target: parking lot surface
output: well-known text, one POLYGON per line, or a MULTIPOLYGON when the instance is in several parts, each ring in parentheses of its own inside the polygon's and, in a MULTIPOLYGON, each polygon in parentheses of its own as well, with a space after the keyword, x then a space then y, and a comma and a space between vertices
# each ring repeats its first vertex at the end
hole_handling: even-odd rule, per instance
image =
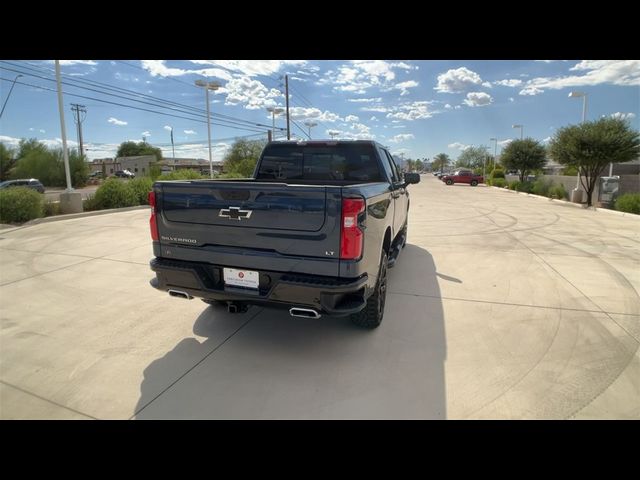
POLYGON ((491 419, 640 418, 640 219, 596 211, 488 187, 447 186, 430 175, 422 175, 422 183, 409 187, 411 198, 408 245, 390 273, 384 323, 375 331, 364 331, 339 318, 306 319, 289 317, 285 312, 252 307, 247 313, 235 315, 200 302, 172 298, 149 287, 151 247, 146 209, 78 218, 0 231, 0 418, 201 419, 491 419))

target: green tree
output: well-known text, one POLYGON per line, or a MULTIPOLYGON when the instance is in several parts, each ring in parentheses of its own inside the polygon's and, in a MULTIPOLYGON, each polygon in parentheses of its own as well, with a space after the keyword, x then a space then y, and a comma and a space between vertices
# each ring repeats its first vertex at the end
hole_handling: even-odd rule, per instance
POLYGON ((411 172, 413 172, 415 169, 415 161, 412 159, 408 159, 405 161, 405 165, 406 171, 411 172))
POLYGON ((471 169, 477 168, 481 168, 489 155, 488 152, 488 147, 484 146, 474 147, 476 146, 470 146, 463 151, 458 157, 456 161, 456 166, 471 169))
POLYGON ((598 177, 609 163, 624 163, 638 158, 640 154, 640 135, 638 131, 632 129, 627 121, 609 117, 605 117, 598 120, 560 128, 551 140, 549 148, 551 157, 560 164, 578 168, 580 181, 587 194, 587 205, 592 206, 592 196, 598 177))
POLYGON ((418 159, 415 162, 415 168, 417 171, 421 171, 424 170, 424 164, 422 160, 418 159))
POLYGON ((117 157, 131 156, 152 155, 156 155, 156 161, 161 161, 163 157, 162 158, 162 153, 160 148, 155 147, 145 142, 141 142, 127 141, 120 144, 116 154, 117 157))
POLYGON ((445 153, 439 153, 433 158, 432 165, 432 170, 436 171, 438 170, 443 171, 445 167, 449 165, 451 161, 449 156, 445 153))
POLYGON ((2 143, 0 143, 0 181, 8 180, 11 169, 15 166, 16 160, 16 152, 12 149, 6 146, 2 143))
POLYGON ((238 174, 244 177, 250 177, 253 173, 258 159, 267 142, 264 140, 255 140, 237 139, 233 144, 225 156, 224 161, 224 169, 226 174, 238 174))
POLYGON ((526 138, 522 140, 515 140, 509 143, 504 149, 502 153, 502 163, 507 170, 519 170, 519 176, 520 182, 524 182, 528 173, 535 170, 541 169, 546 164, 546 150, 539 142, 531 138, 526 138))
MULTIPOLYGON (((62 148, 50 148, 35 139, 26 140, 20 140, 18 151, 18 159, 15 166, 11 172, 11 178, 37 178, 46 186, 66 186, 66 178, 64 168, 62 148)), ((80 187, 86 184, 89 172, 89 167, 84 157, 79 155, 77 149, 69 150, 69 164, 71 180, 74 187, 80 187)))

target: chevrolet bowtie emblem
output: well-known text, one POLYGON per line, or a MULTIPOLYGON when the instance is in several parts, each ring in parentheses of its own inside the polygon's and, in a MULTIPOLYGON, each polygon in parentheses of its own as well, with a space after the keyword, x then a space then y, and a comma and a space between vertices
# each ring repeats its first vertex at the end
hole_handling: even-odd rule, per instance
POLYGON ((243 218, 249 219, 252 213, 252 210, 243 210, 238 207, 230 207, 226 209, 221 209, 219 213, 219 217, 234 219, 239 221, 243 218))

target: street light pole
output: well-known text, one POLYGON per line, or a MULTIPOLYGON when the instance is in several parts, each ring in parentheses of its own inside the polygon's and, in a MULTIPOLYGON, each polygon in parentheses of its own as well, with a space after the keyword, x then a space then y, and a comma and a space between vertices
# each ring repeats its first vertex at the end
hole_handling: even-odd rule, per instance
POLYGON ((498 139, 496 138, 490 138, 490 142, 493 141, 495 142, 494 153, 494 169, 496 168, 497 160, 497 149, 498 139))
POLYGON ((272 113, 272 124, 273 140, 275 140, 275 115, 279 115, 280 113, 284 112, 284 109, 280 107, 267 107, 267 111, 271 113, 272 113))
POLYGON ((208 137, 208 148, 210 167, 210 178, 213 179, 213 163, 211 139, 210 107, 209 94, 209 90, 217 90, 220 86, 220 84, 213 82, 208 82, 201 80, 196 80, 194 85, 205 88, 206 108, 207 117, 208 137))
POLYGON ((521 141, 523 138, 523 127, 524 129, 523 125, 512 125, 512 128, 519 128, 521 132, 521 141))
POLYGON ((317 126, 317 124, 316 122, 308 121, 309 122, 305 122, 305 124, 308 128, 308 131, 309 139, 311 139, 311 128, 317 126))
MULTIPOLYGON (((571 91, 568 96, 570 98, 578 98, 583 97, 582 122, 584 124, 586 120, 587 104, 587 93, 578 91, 571 91)), ((578 166, 577 180, 576 183, 576 187, 572 193, 572 201, 575 203, 581 203, 582 199, 582 192, 580 188, 580 170, 578 166), (577 198, 579 194, 579 199, 577 198)))
POLYGON ((22 74, 18 74, 15 78, 10 89, 6 99, 0 112, 0 118, 1 118, 6 106, 13 89, 18 78, 23 76, 22 74))
POLYGON ((66 192, 71 192, 73 191, 70 174, 68 153, 67 146, 66 131, 64 115, 62 91, 60 73, 60 67, 59 60, 55 60, 55 68, 57 87, 57 93, 61 127, 61 135, 63 146, 63 157, 65 170, 65 174, 67 187, 66 192))

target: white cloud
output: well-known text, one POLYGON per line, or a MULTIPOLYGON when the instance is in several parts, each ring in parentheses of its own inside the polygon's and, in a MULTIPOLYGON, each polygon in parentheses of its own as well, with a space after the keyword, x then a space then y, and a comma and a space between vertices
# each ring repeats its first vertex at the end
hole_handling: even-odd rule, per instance
POLYGON ((361 103, 381 102, 383 98, 379 97, 375 97, 377 98, 357 98, 347 99, 348 102, 361 103))
POLYGON ((396 135, 390 139, 389 138, 389 142, 394 143, 398 143, 413 139, 416 137, 414 135, 409 133, 410 134, 400 134, 396 135))
POLYGON ((16 147, 18 146, 21 139, 19 138, 12 137, 8 136, 0 135, 0 142, 8 145, 11 147, 16 147))
POLYGON ((538 93, 542 93, 545 89, 560 89, 573 87, 594 86, 603 84, 607 84, 621 86, 640 86, 640 60, 583 60, 569 70, 576 72, 587 72, 582 75, 578 74, 565 76, 553 77, 540 77, 529 80, 526 85, 527 88, 520 92, 521 95, 533 95, 538 93), (525 91, 534 93, 522 93, 525 91))
POLYGON ((453 108, 450 104, 446 103, 448 104, 445 104, 444 108, 447 109, 451 109, 453 108))
POLYGON ((128 123, 128 122, 120 120, 114 117, 110 117, 108 120, 108 124, 109 123, 120 126, 127 125, 128 123))
POLYGON ((514 102, 514 98, 513 97, 509 97, 509 101, 512 102, 514 102))
POLYGON ((406 125, 393 125, 392 128, 406 128, 406 125))
POLYGON ((309 120, 313 120, 323 122, 334 122, 343 120, 341 117, 334 113, 327 111, 323 111, 317 108, 292 107, 294 108, 290 108, 290 116, 295 120, 300 120, 304 121, 309 120))
POLYGON ((448 148, 453 149, 455 149, 463 151, 471 146, 472 145, 461 144, 463 143, 457 142, 453 142, 455 143, 448 144, 448 148))
POLYGON ((207 77, 213 77, 225 80, 232 80, 232 75, 225 70, 218 68, 194 69, 171 68, 166 66, 166 60, 142 60, 141 63, 143 68, 149 72, 153 76, 169 77, 186 75, 189 74, 198 74, 207 77))
POLYGON ((489 105, 493 102, 493 98, 489 94, 482 92, 469 92, 466 96, 464 103, 471 107, 477 107, 489 105))
MULTIPOLYGON (((324 76, 317 83, 320 85, 331 85, 334 90, 347 92, 364 93, 371 87, 376 87, 389 90, 397 87, 393 83, 396 77, 394 69, 400 69, 409 70, 417 68, 404 62, 395 63, 379 60, 357 60, 340 66, 335 70, 327 71, 324 76)), ((415 85, 411 85, 397 88, 403 92, 415 85)))
POLYGON ((461 67, 457 69, 451 69, 444 73, 438 76, 438 84, 434 89, 442 93, 462 93, 483 83, 481 77, 476 73, 464 67, 461 67))
POLYGON ((548 143, 551 139, 550 135, 549 137, 544 138, 542 141, 542 143, 548 143))
POLYGON ((370 121, 378 121, 378 119, 374 116, 373 115, 370 119, 370 121))
POLYGON ((164 125, 166 126, 163 126, 163 129, 167 131, 172 131, 172 127, 168 125, 164 125))
POLYGON ((519 91, 519 95, 527 96, 534 96, 543 93, 543 90, 533 86, 528 86, 519 91))
POLYGON ((393 90, 394 89, 400 90, 400 95, 403 96, 408 94, 409 93, 408 89, 417 87, 419 84, 418 82, 411 80, 403 82, 397 84, 393 86, 393 90))
POLYGON ((348 115, 345 117, 345 121, 348 122, 357 122, 359 121, 359 117, 354 115, 348 115))
POLYGON ((504 139, 506 140, 498 141, 498 144, 503 147, 507 145, 513 141, 513 139, 504 139))
POLYGON ((355 123, 350 126, 351 131, 340 130, 336 129, 330 129, 326 130, 327 136, 332 136, 341 139, 350 139, 354 140, 359 139, 372 139, 376 136, 372 134, 369 127, 363 124, 359 123, 355 123))
MULTIPOLYGON (((98 63, 92 60, 59 60, 60 65, 62 66, 83 65, 89 65, 94 66, 98 63)), ((55 63, 55 61, 51 61, 51 63, 55 63)))
POLYGON ((360 109, 361 111, 378 112, 386 113, 387 112, 392 111, 392 108, 388 107, 380 106, 372 106, 370 107, 361 107, 360 109))
POLYGON ((213 67, 220 67, 242 75, 252 77, 258 75, 271 75, 276 73, 284 67, 289 65, 303 67, 307 65, 307 61, 301 60, 191 60, 192 63, 199 65, 210 65, 213 67))
POLYGON ((196 135, 197 133, 193 130, 184 130, 184 133, 187 135, 196 135))
POLYGON ((421 119, 429 118, 435 113, 429 110, 429 105, 434 102, 426 101, 416 101, 398 105, 389 110, 394 113, 389 113, 385 116, 392 119, 405 120, 411 121, 421 119))
POLYGON ((303 82, 308 82, 309 80, 309 79, 293 76, 289 77, 293 80, 295 80, 303 82))
POLYGON ((494 82, 494 85, 499 85, 509 87, 517 87, 521 85, 522 85, 523 81, 519 79, 504 79, 506 80, 501 80, 494 82))
POLYGON ((617 112, 610 115, 613 119, 614 118, 625 120, 630 120, 636 117, 636 114, 631 112, 627 113, 617 112))
POLYGON ((31 127, 30 126, 29 131, 34 131, 34 129, 35 128, 31 127))
POLYGON ((457 105, 453 108, 456 109, 461 109, 461 105, 457 105))
POLYGON ((149 131, 146 131, 142 132, 141 136, 146 137, 147 137, 151 136, 151 132, 149 131))
POLYGON ((276 98, 283 97, 281 92, 273 88, 269 89, 260 82, 244 75, 243 77, 235 78, 229 81, 224 88, 217 89, 216 93, 226 93, 225 105, 242 105, 247 109, 252 110, 264 108, 277 105, 276 98))
POLYGON ((43 129, 39 129, 40 134, 41 133, 45 133, 45 130, 43 129))

